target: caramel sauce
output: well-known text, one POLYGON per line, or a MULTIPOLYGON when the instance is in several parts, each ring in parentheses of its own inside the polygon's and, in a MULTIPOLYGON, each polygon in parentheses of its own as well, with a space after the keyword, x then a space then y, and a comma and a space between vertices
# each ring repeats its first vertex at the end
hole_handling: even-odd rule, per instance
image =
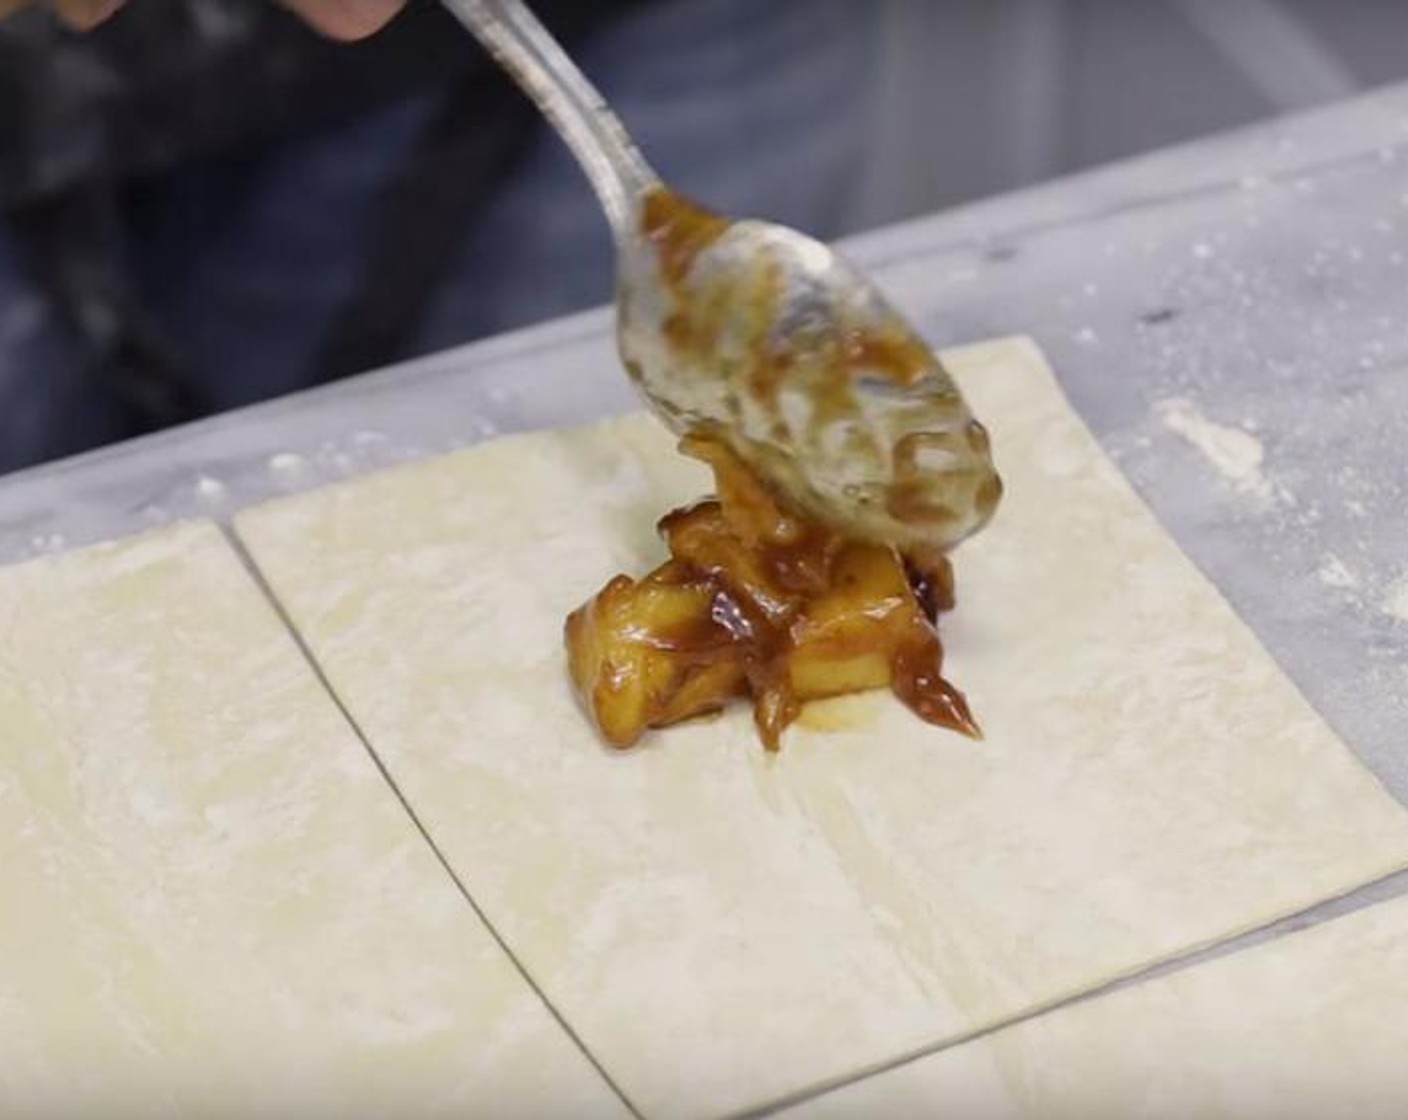
POLYGON ((721 441, 697 434, 684 439, 681 450, 707 463, 715 472, 717 495, 665 515, 658 525, 672 558, 637 583, 621 575, 568 619, 567 638, 573 681, 602 732, 615 746, 630 746, 646 728, 663 726, 720 708, 733 698, 750 696, 760 739, 773 751, 806 702, 886 686, 920 718, 976 738, 981 735, 963 695, 942 677, 942 648, 936 626, 939 613, 954 606, 952 569, 944 555, 904 558, 887 546, 853 540, 789 511, 721 441))
MULTIPOLYGON (((694 267, 729 228, 730 222, 660 188, 642 201, 641 230, 658 254, 659 276, 669 302, 660 327, 672 358, 694 375, 715 377, 706 421, 682 408, 666 413, 689 431, 680 449, 713 469, 717 495, 667 514, 658 524, 671 558, 639 581, 620 575, 567 619, 566 637, 572 681, 602 735, 616 747, 630 746, 649 728, 667 726, 749 696, 761 741, 772 751, 809 701, 888 688, 920 718, 974 737, 981 735, 962 694, 943 678, 938 617, 953 606, 953 573, 944 555, 902 555, 891 545, 856 539, 823 520, 835 511, 806 484, 804 456, 823 453, 867 464, 884 482, 883 505, 893 518, 933 541, 959 539, 968 512, 945 504, 968 496, 933 486, 966 452, 987 450, 981 425, 948 423, 947 409, 964 407, 953 389, 937 390, 931 426, 889 442, 861 418, 863 393, 913 389, 939 370, 929 349, 897 321, 868 324, 846 318, 780 335, 788 278, 779 259, 762 252, 744 265, 722 252, 712 267, 694 267), (802 431, 792 431, 782 406, 784 389, 805 393, 810 405, 802 431), (753 468, 766 463, 767 484, 753 468)), ((973 499, 990 507, 1001 494, 995 479, 973 499)))
POLYGON ((844 352, 845 368, 852 371, 864 370, 869 375, 878 375, 903 388, 911 387, 923 378, 933 361, 932 353, 918 339, 911 335, 900 333, 884 333, 876 331, 855 331, 848 337, 844 352))
POLYGON ((705 279, 694 277, 688 286, 685 282, 699 255, 716 242, 731 223, 662 188, 651 192, 642 200, 641 230, 657 251, 662 285, 671 298, 671 309, 664 317, 661 329, 671 350, 687 368, 707 365, 720 354, 720 339, 726 332, 747 351, 746 386, 752 396, 773 406, 794 360, 787 347, 774 347, 767 338, 781 299, 783 279, 776 261, 761 257, 752 268, 740 271, 726 269, 705 279))
POLYGON ((936 624, 940 614, 950 611, 956 607, 956 596, 952 565, 946 555, 939 553, 929 557, 914 555, 905 557, 906 575, 922 610, 931 623, 936 624))
POLYGON ((640 225, 642 231, 658 249, 663 279, 672 287, 680 283, 699 254, 722 235, 729 225, 727 220, 663 188, 656 188, 646 194, 642 202, 640 225))
MULTIPOLYGON (((755 343, 748 369, 748 387, 755 400, 762 402, 775 413, 778 409, 781 391, 796 366, 795 356, 789 348, 770 345, 763 341, 755 343)), ((776 304, 778 296, 774 291, 769 293, 769 303, 776 304)))
POLYGON ((897 697, 919 716, 928 722, 957 730, 974 738, 981 738, 981 734, 964 695, 941 675, 942 649, 936 630, 930 632, 901 648, 892 664, 894 675, 892 686, 897 697))
POLYGON ((706 402, 666 413, 677 431, 707 422, 742 456, 811 516, 847 530, 890 540, 955 542, 992 514, 1002 494, 999 481, 982 477, 990 458, 986 431, 966 415, 966 407, 925 343, 895 316, 857 314, 846 302, 816 305, 827 313, 794 316, 807 279, 787 272, 787 253, 771 251, 764 240, 745 256, 731 244, 704 268, 699 259, 730 229, 730 221, 662 188, 649 192, 641 203, 640 230, 655 251, 664 303, 659 324, 671 366, 687 372, 692 381, 650 392, 654 396, 706 402), (873 401, 902 393, 914 424, 907 435, 875 417, 890 414, 873 401), (848 492, 863 495, 852 508, 831 488, 814 485, 814 477, 833 478, 840 463, 846 476, 867 481, 848 492), (784 397, 793 393, 805 398, 807 408, 784 408, 784 397))

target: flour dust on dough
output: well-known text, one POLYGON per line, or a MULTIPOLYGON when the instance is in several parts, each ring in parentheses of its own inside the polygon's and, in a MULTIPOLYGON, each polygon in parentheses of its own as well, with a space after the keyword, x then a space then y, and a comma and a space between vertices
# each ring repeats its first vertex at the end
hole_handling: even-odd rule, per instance
POLYGON ((888 697, 864 696, 861 717, 789 731, 776 758, 761 750, 747 710, 665 730, 628 754, 604 749, 576 705, 563 668, 562 619, 616 572, 643 573, 663 557, 654 520, 707 488, 704 470, 678 456, 660 426, 639 415, 580 430, 518 436, 273 503, 240 517, 237 529, 332 683, 491 922, 626 1093, 650 1115, 709 1116, 750 1108, 1022 1014, 1338 894, 1408 863, 1408 817, 1321 721, 1212 586, 1179 551, 1085 430, 1032 345, 1008 340, 950 353, 944 358, 990 432, 1008 493, 994 523, 955 554, 959 608, 943 619, 947 675, 966 692, 987 736, 980 744, 922 723, 888 697))

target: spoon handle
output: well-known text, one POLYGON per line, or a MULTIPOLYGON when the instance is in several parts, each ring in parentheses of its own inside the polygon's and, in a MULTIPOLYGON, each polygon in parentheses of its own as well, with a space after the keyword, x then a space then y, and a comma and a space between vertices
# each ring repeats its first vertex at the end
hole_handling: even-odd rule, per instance
POLYGON ((521 0, 443 0, 444 5, 480 42, 545 115, 574 154, 589 179, 619 240, 632 232, 635 200, 645 191, 659 185, 659 179, 641 155, 616 115, 574 62, 521 0))

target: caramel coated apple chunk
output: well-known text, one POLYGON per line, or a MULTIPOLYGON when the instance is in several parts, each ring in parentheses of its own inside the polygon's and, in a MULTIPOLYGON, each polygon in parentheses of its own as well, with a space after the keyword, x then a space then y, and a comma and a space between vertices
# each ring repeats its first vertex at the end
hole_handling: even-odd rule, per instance
POLYGON ((977 730, 963 698, 941 675, 942 650, 935 625, 937 611, 952 606, 952 573, 944 556, 908 560, 889 547, 845 539, 821 526, 787 514, 728 450, 717 443, 691 436, 683 448, 714 468, 719 496, 669 513, 659 524, 671 558, 640 581, 617 575, 601 592, 569 617, 566 628, 570 673, 580 698, 604 738, 617 747, 631 746, 646 731, 718 709, 737 697, 751 696, 760 737, 769 749, 778 749, 781 734, 807 701, 890 687, 921 718, 976 736, 977 730))
POLYGON ((577 691, 602 736, 615 747, 633 745, 648 728, 659 727, 721 708, 728 700, 746 694, 743 650, 712 616, 715 587, 679 563, 668 562, 638 582, 623 575, 615 576, 600 593, 568 617, 566 631, 569 671, 577 691))

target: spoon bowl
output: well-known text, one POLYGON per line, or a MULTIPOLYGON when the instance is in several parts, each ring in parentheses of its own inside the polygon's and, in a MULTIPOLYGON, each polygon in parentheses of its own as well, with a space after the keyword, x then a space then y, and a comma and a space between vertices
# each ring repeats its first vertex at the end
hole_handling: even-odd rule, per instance
POLYGON ((894 546, 915 556, 948 550, 987 522, 1000 500, 1001 485, 991 459, 988 437, 935 355, 867 279, 830 247, 787 227, 762 221, 726 219, 670 191, 651 170, 600 96, 520 0, 443 0, 542 108, 582 164, 611 223, 618 256, 618 344, 624 367, 658 417, 678 434, 705 434, 723 441, 775 492, 802 513, 853 536, 894 546))

